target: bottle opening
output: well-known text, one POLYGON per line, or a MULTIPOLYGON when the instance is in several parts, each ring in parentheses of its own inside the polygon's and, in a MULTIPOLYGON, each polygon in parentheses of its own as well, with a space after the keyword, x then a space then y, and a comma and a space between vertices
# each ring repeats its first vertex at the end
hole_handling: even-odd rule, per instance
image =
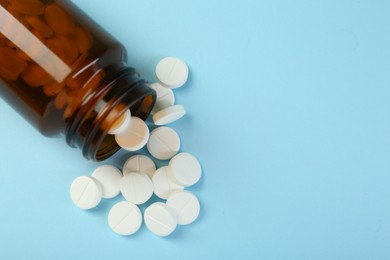
MULTIPOLYGON (((144 120, 147 118, 150 113, 154 103, 154 99, 153 95, 146 96, 140 101, 130 107, 126 107, 119 113, 109 122, 107 122, 107 125, 111 125, 115 124, 118 119, 125 113, 127 109, 130 109, 132 115, 140 118, 144 120)), ((106 159, 110 157, 121 149, 117 143, 114 135, 108 134, 108 129, 107 127, 103 134, 104 137, 98 147, 95 157, 94 161, 101 161, 106 159)))
POLYGON ((111 126, 129 109, 132 115, 140 118, 146 120, 154 105, 156 97, 156 93, 144 80, 140 80, 138 75, 134 69, 128 68, 119 72, 105 82, 103 82, 101 87, 91 94, 71 119, 66 132, 66 138, 69 145, 75 147, 80 147, 86 159, 97 161, 101 161, 106 159, 116 153, 120 148, 116 142, 114 135, 108 134, 111 126))

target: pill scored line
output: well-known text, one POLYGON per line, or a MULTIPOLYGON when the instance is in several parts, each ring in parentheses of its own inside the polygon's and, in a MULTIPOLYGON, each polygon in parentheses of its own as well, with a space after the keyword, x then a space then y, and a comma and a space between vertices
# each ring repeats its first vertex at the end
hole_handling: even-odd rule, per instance
POLYGON ((178 60, 176 59, 174 64, 173 64, 169 74, 168 75, 168 81, 170 81, 171 80, 174 69, 175 69, 178 62, 178 60))
POLYGON ((159 135, 159 133, 155 133, 156 138, 164 145, 167 146, 165 147, 172 151, 176 150, 175 149, 169 146, 169 144, 164 141, 159 135))
POLYGON ((76 202, 77 205, 81 199, 89 186, 92 182, 90 179, 87 184, 79 197, 76 202))
POLYGON ((150 220, 151 220, 156 223, 167 229, 168 231, 172 231, 173 229, 167 225, 157 220, 151 216, 149 215, 145 216, 150 220))
POLYGON ((140 156, 136 157, 137 158, 136 162, 137 160, 137 169, 141 170, 140 169, 141 167, 140 156))
POLYGON ((131 134, 140 139, 143 140, 146 138, 144 137, 143 137, 139 134, 133 131, 129 131, 131 134))
POLYGON ((186 202, 184 205, 184 207, 182 207, 180 211, 179 211, 177 215, 180 215, 184 210, 186 208, 189 206, 190 206, 190 202, 194 200, 191 196, 186 202))
POLYGON ((165 176, 167 179, 168 180, 166 184, 167 184, 168 188, 168 190, 172 190, 176 189, 178 185, 174 185, 176 184, 174 182, 169 180, 169 176, 168 178, 166 171, 165 173, 165 176))
POLYGON ((131 214, 135 209, 136 208, 131 208, 129 212, 130 213, 125 214, 125 216, 119 221, 117 225, 114 226, 114 228, 116 228, 122 224, 128 216, 132 215, 131 214))
POLYGON ((170 93, 168 92, 163 95, 161 96, 160 97, 161 100, 164 99, 170 95, 170 93))

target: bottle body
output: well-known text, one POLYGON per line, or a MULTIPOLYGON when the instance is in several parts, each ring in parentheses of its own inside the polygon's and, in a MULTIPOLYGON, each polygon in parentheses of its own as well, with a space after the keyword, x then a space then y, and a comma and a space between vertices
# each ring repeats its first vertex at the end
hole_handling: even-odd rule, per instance
POLYGON ((108 128, 129 108, 133 115, 145 119, 151 111, 155 101, 155 93, 144 80, 140 79, 135 69, 126 66, 127 56, 126 51, 122 45, 90 19, 69 1, 65 0, 0 0, 0 96, 45 136, 65 136, 68 145, 81 148, 86 158, 99 161, 105 159, 120 149, 112 136, 107 135, 108 128))

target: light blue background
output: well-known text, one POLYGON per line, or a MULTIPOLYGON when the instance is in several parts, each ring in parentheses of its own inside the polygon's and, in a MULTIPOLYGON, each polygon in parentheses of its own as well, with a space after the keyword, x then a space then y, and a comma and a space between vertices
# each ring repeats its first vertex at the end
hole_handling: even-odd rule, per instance
MULTIPOLYGON (((249 0, 233 1, 187 0, 95 1, 73 0, 78 5, 122 42, 129 50, 129 64, 137 67, 145 78, 154 81, 154 68, 158 60, 166 56, 177 56, 188 62, 191 72, 189 84, 176 92, 178 103, 184 104, 189 112, 186 118, 172 125, 182 136, 183 150, 196 154, 203 166, 205 178, 191 190, 200 197, 203 213, 195 224, 178 228, 174 235, 165 239, 156 237, 143 226, 136 235, 126 238, 115 235, 108 227, 106 218, 110 207, 122 199, 106 200, 96 209, 88 212, 79 210, 71 203, 68 192, 72 180, 77 176, 90 174, 98 164, 84 160, 79 150, 68 148, 63 140, 44 138, 15 113, 4 101, 0 100, 1 121, 0 134, 0 259, 171 259, 328 259, 390 259, 390 33, 390 2, 377 0, 295 0, 249 0)), ((130 154, 122 152, 107 162, 120 166, 130 154)))

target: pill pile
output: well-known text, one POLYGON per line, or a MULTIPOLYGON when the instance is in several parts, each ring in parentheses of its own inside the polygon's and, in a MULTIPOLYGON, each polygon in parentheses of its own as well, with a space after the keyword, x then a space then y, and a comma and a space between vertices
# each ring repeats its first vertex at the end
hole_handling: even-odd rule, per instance
POLYGON ((111 165, 105 165, 97 167, 90 176, 81 176, 75 179, 71 185, 70 193, 73 203, 80 209, 88 210, 98 206, 102 198, 107 199, 113 198, 121 194, 125 200, 114 205, 108 213, 108 225, 116 233, 124 236, 131 235, 138 231, 144 221, 147 228, 156 235, 164 237, 169 235, 176 229, 177 225, 185 225, 193 223, 200 214, 200 203, 196 196, 185 188, 195 185, 200 179, 202 174, 201 165, 195 156, 185 152, 180 152, 181 143, 179 135, 170 127, 165 126, 183 117, 186 113, 184 105, 175 105, 175 97, 172 89, 181 87, 186 83, 189 73, 187 65, 179 59, 173 57, 169 57, 160 61, 156 68, 156 75, 158 82, 150 85, 157 92, 157 100, 152 112, 152 120, 157 127, 151 132, 146 123, 137 117, 132 117, 130 111, 123 114, 111 127, 109 133, 115 135, 116 142, 124 149, 131 152, 136 152, 146 146, 147 150, 153 158, 164 161, 169 160, 168 165, 157 169, 155 163, 151 157, 139 154, 131 156, 124 164, 122 171, 111 165), (148 202, 154 194, 165 202, 155 202, 148 206, 143 214, 138 206, 148 202))

